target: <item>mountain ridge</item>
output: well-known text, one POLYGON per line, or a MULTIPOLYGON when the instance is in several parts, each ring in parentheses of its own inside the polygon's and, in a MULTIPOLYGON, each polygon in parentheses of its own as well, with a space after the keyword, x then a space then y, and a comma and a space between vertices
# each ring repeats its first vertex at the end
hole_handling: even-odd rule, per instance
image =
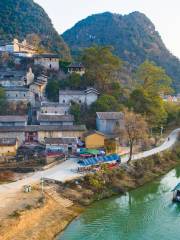
POLYGON ((135 68, 144 61, 148 59, 148 60, 153 61, 158 65, 166 69, 167 73, 174 79, 173 86, 178 92, 180 89, 180 60, 171 53, 166 47, 159 33, 156 29, 154 24, 151 21, 146 15, 140 12, 136 11, 129 14, 124 15, 108 12, 96 14, 91 15, 75 24, 72 28, 64 32, 62 36, 69 46, 73 55, 77 54, 84 48, 89 47, 94 44, 101 45, 111 45, 114 49, 114 53, 129 63, 135 68))

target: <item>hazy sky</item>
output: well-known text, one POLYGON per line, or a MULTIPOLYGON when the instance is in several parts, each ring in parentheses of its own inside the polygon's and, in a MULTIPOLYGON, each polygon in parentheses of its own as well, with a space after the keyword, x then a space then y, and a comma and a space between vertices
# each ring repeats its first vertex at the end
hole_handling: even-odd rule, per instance
POLYGON ((70 28, 78 21, 92 14, 96 13, 100 13, 105 11, 109 11, 114 13, 127 14, 133 11, 139 11, 144 13, 152 20, 163 39, 163 40, 170 51, 180 58, 180 0, 33 0, 38 3, 45 9, 52 21, 55 27, 59 33, 63 33, 66 30, 70 28))

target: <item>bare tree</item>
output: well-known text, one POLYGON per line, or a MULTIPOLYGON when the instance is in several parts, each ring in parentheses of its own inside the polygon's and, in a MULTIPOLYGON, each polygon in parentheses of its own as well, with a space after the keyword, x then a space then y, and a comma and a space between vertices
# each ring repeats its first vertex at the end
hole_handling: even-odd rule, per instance
POLYGON ((139 114, 137 114, 131 111, 125 110, 124 113, 124 127, 120 132, 125 139, 129 142, 130 150, 129 158, 128 163, 131 161, 132 157, 133 150, 134 144, 140 141, 147 139, 148 131, 148 127, 146 122, 144 118, 139 114))

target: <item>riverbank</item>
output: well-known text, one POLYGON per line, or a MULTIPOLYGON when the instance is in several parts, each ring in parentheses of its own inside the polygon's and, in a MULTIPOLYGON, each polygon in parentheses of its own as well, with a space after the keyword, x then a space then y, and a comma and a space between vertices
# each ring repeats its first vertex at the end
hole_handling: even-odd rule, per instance
POLYGON ((26 207, 10 216, 5 220, 0 223, 0 239, 6 240, 33 239, 38 240, 42 239, 47 240, 52 240, 57 234, 65 229, 68 224, 84 210, 84 206, 89 206, 92 202, 120 194, 124 194, 129 191, 145 184, 166 173, 180 163, 180 146, 178 143, 173 150, 164 152, 138 161, 132 161, 129 167, 125 164, 115 169, 109 170, 106 165, 103 165, 98 173, 88 175, 79 179, 64 183, 65 184, 48 184, 46 188, 52 188, 57 195, 50 196, 46 193, 46 201, 44 204, 39 200, 31 207, 26 207), (66 206, 66 204, 58 201, 58 198, 72 202, 71 206, 66 206))

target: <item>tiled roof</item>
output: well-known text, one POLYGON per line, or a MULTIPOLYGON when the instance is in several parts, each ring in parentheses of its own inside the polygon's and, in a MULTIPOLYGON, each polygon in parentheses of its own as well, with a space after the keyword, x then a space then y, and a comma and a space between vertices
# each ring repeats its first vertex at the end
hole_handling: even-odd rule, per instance
POLYGON ((99 94, 97 90, 93 88, 88 88, 85 90, 80 90, 82 91, 78 90, 61 90, 59 91, 59 95, 85 95, 93 92, 97 94, 99 94))
POLYGON ((15 87, 11 86, 13 87, 4 87, 6 91, 18 91, 25 92, 29 92, 29 89, 24 87, 19 86, 18 88, 17 86, 15 87))
POLYGON ((0 146, 12 146, 16 145, 17 139, 15 138, 0 138, 0 146))
POLYGON ((46 138, 45 140, 45 144, 77 144, 77 139, 75 138, 46 138))
POLYGON ((34 58, 59 58, 59 55, 58 54, 44 53, 45 54, 40 54, 34 55, 34 58))
POLYGON ((60 121, 61 123, 61 121, 65 122, 74 121, 74 116, 72 115, 54 115, 40 114, 38 118, 38 121, 41 122, 56 122, 60 121))
POLYGON ((118 120, 123 118, 123 113, 121 112, 97 112, 96 114, 99 119, 104 120, 118 120))
POLYGON ((84 138, 85 137, 89 136, 93 134, 98 134, 103 136, 107 136, 105 134, 99 131, 93 130, 89 131, 84 134, 84 138))
POLYGON ((84 65, 81 63, 72 63, 67 67, 70 68, 84 68, 84 65))
POLYGON ((3 115, 5 116, 0 116, 0 122, 24 122, 28 120, 28 118, 25 114, 25 116, 13 115, 3 115))
POLYGON ((86 126, 84 125, 29 125, 25 126, 0 126, 0 132, 28 132, 45 131, 84 131, 82 132, 86 131, 86 126))
POLYGON ((58 102, 42 102, 41 105, 41 107, 67 107, 70 105, 68 104, 61 104, 58 102))

